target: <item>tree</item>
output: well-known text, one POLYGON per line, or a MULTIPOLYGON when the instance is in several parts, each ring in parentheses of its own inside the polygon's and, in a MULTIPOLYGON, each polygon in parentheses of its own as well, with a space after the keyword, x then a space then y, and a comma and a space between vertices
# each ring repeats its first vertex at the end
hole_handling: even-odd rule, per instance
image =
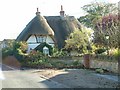
POLYGON ((83 24, 86 26, 91 28, 94 29, 94 23, 95 25, 98 21, 99 20, 104 16, 108 15, 110 13, 117 13, 118 11, 116 5, 117 4, 108 3, 100 2, 102 3, 95 2, 90 4, 89 4, 82 7, 82 8, 86 13, 86 15, 79 18, 78 20, 83 24))
POLYGON ((94 35, 95 39, 94 37, 94 42, 99 45, 108 46, 109 43, 109 47, 113 48, 117 48, 118 46, 119 38, 118 38, 120 34, 120 31, 118 27, 119 25, 119 16, 114 14, 110 14, 108 15, 103 17, 102 20, 103 21, 100 21, 97 23, 96 24, 94 35), (109 39, 107 41, 106 39, 106 35, 109 35, 109 39))
POLYGON ((76 50, 82 53, 85 52, 86 52, 87 48, 87 47, 89 44, 89 34, 85 31, 87 30, 83 30, 79 31, 81 30, 77 30, 72 33, 70 35, 66 41, 64 42, 66 42, 65 49, 69 50, 68 51, 72 50, 76 50))
POLYGON ((20 60, 22 55, 26 54, 26 52, 28 48, 28 46, 26 42, 17 42, 16 41, 12 42, 8 47, 2 49, 2 57, 5 58, 5 57, 13 55, 14 56, 19 60, 20 60))
POLYGON ((13 44, 13 48, 12 46, 13 50, 13 52, 17 52, 21 54, 25 54, 28 48, 28 46, 27 42, 22 42, 24 41, 18 42, 15 41, 13 44))
POLYGON ((94 31, 94 41, 96 45, 103 46, 107 47, 109 42, 109 46, 111 47, 115 47, 115 48, 119 46, 118 44, 119 28, 118 30, 119 23, 118 23, 119 21, 118 16, 119 18, 118 13, 118 9, 116 4, 108 3, 103 3, 105 2, 101 3, 95 2, 96 3, 89 4, 82 7, 83 10, 86 11, 87 14, 86 15, 79 18, 79 21, 88 27, 92 28, 94 31), (105 36, 108 35, 109 35, 109 40, 106 40, 105 36))

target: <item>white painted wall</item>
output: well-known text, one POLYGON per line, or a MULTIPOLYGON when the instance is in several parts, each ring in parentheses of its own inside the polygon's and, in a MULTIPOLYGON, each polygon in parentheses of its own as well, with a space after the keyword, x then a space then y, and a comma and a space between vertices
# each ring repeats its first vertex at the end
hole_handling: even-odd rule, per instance
POLYGON ((54 42, 53 39, 49 36, 48 35, 46 39, 46 43, 47 43, 53 47, 54 46, 54 42))
POLYGON ((28 52, 29 52, 38 46, 40 43, 35 43, 37 44, 28 44, 28 52))
MULTIPOLYGON (((31 35, 27 41, 28 45, 28 52, 30 52, 30 50, 35 48, 39 45, 41 44, 39 43, 37 43, 36 38, 33 34, 32 37, 31 35)), ((53 47, 54 46, 54 42, 52 38, 49 36, 47 36, 46 41, 46 43, 52 46, 53 47)))
POLYGON ((33 49, 39 45, 39 43, 37 43, 36 38, 34 35, 31 35, 27 41, 28 45, 28 52, 29 52, 33 49))
POLYGON ((36 42, 36 37, 33 35, 31 35, 27 41, 27 43, 36 43, 37 41, 36 42))

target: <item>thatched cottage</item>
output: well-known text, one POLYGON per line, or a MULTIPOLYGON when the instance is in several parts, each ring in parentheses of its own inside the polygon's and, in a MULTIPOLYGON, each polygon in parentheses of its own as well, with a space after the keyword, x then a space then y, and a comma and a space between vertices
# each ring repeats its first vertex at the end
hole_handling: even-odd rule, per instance
MULTIPOLYGON (((61 7, 60 16, 41 16, 39 11, 37 7, 37 9, 36 16, 28 23, 24 29, 19 35, 16 40, 17 41, 26 41, 28 44, 28 51, 32 49, 34 49, 39 46, 43 43, 45 42, 53 47, 56 46, 61 49, 62 48, 64 47, 65 43, 65 41, 69 35, 71 33, 75 30, 81 29, 81 26, 78 20, 73 16, 66 16, 64 11, 63 10, 62 4, 61 7)), ((46 47, 42 48, 45 49, 50 50, 46 47)))

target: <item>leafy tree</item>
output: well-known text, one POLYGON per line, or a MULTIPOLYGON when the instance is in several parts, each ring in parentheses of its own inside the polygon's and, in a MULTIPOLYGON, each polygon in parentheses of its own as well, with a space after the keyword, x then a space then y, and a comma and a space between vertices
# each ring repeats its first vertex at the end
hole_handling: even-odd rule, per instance
POLYGON ((95 2, 87 5, 85 5, 81 8, 86 12, 86 15, 79 18, 78 20, 83 24, 86 26, 91 28, 94 29, 94 23, 95 25, 98 21, 99 20, 104 16, 108 15, 110 13, 117 13, 118 10, 117 9, 116 4, 108 3, 100 2, 102 3, 95 2))
POLYGON ((88 44, 89 44, 89 38, 88 40, 89 36, 85 31, 86 30, 83 30, 79 31, 81 30, 77 30, 72 33, 70 35, 66 41, 64 42, 66 42, 65 49, 69 50, 67 51, 76 50, 82 53, 85 52, 86 52, 88 44))
POLYGON ((28 48, 28 46, 26 42, 14 42, 13 45, 13 51, 18 51, 20 54, 20 51, 22 55, 22 53, 26 53, 26 52, 28 48))
POLYGON ((108 46, 109 43, 109 47, 113 48, 117 48, 119 45, 118 46, 119 38, 118 38, 120 34, 120 31, 118 27, 119 25, 119 20, 118 15, 113 14, 109 14, 109 15, 103 17, 101 22, 100 20, 99 23, 96 24, 94 35, 95 39, 94 37, 94 42, 99 45, 108 46), (108 40, 106 39, 106 35, 109 35, 109 39, 108 40))
POLYGON ((10 43, 12 44, 7 47, 8 48, 3 48, 2 51, 2 57, 4 58, 8 56, 13 55, 14 55, 19 61, 24 54, 25 56, 25 54, 27 50, 27 46, 28 46, 26 42, 12 42, 14 43, 10 43))
POLYGON ((101 2, 103 3, 94 2, 96 3, 92 3, 84 6, 82 8, 86 13, 86 15, 79 18, 79 21, 86 26, 92 28, 94 31, 94 40, 95 44, 100 46, 100 47, 104 46, 107 47, 108 45, 109 42, 109 46, 112 48, 113 47, 115 48, 119 46, 118 43, 119 38, 118 38, 120 35, 118 27, 119 26, 118 9, 116 4, 111 3, 107 3, 101 2), (109 40, 106 40, 106 37, 104 36, 109 35, 109 40))

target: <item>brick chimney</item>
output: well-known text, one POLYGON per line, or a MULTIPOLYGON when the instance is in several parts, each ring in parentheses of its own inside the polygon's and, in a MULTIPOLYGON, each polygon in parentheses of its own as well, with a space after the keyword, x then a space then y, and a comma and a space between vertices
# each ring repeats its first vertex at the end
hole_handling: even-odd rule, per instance
POLYGON ((37 7, 37 10, 36 15, 40 15, 39 9, 37 7))
POLYGON ((63 16, 64 18, 65 12, 63 10, 63 6, 61 5, 60 17, 61 16, 63 16))

